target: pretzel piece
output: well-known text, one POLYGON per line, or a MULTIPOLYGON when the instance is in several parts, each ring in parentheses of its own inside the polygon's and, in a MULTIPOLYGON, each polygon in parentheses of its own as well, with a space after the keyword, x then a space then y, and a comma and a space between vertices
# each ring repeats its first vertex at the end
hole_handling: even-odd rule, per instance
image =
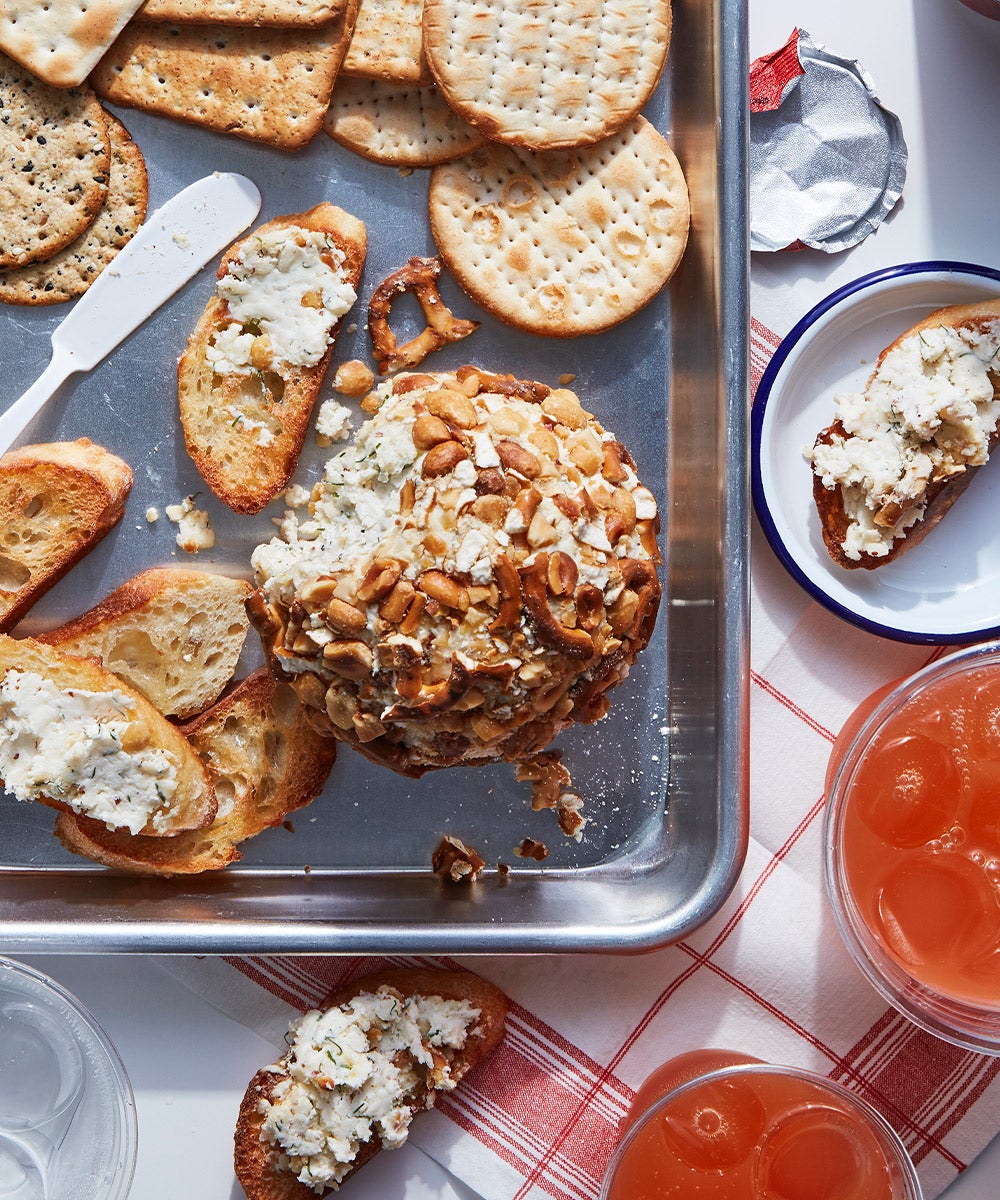
POLYGON ((418 366, 430 353, 452 342, 462 340, 478 328, 479 322, 456 318, 441 298, 436 284, 442 269, 441 257, 425 258, 414 256, 401 268, 386 278, 376 289, 369 302, 368 322, 374 354, 380 375, 385 375, 399 369, 418 366), (389 315, 394 299, 408 292, 413 294, 420 306, 427 324, 424 330, 401 347, 389 325, 389 315))
POLYGON ((584 629, 566 627, 560 623, 550 609, 548 599, 548 554, 539 551, 526 566, 518 569, 524 602, 538 638, 545 645, 575 659, 589 660, 595 656, 595 649, 592 637, 584 629))

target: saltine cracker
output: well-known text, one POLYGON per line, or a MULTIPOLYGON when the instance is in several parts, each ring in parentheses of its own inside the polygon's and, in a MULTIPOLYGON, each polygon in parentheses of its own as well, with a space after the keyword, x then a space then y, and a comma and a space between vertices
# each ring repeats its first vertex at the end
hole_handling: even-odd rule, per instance
POLYGON ((358 0, 349 0, 339 18, 317 29, 259 29, 233 26, 131 22, 91 77, 97 93, 108 101, 147 110, 287 150, 302 148, 320 131, 356 15, 358 0))
POLYGON ((174 22, 191 21, 206 24, 229 24, 255 26, 297 27, 322 25, 340 15, 346 4, 346 0, 147 0, 137 15, 140 20, 174 22))
POLYGON ((343 67, 344 75, 379 79, 415 85, 429 85, 432 80, 422 49, 422 24, 423 0, 360 0, 358 16, 343 67))
POLYGON ((143 0, 43 0, 0 0, 0 47, 45 82, 60 87, 71 87, 81 84, 139 7, 143 0))

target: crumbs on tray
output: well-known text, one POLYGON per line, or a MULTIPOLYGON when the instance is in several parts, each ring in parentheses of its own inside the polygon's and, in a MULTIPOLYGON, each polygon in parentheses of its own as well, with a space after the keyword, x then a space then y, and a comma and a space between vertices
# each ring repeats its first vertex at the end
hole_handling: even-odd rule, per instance
POLYGON ((176 543, 184 551, 194 554, 202 550, 212 548, 215 544, 215 533, 211 526, 208 512, 195 507, 195 497, 190 495, 178 504, 168 505, 165 510, 167 518, 178 526, 176 543))

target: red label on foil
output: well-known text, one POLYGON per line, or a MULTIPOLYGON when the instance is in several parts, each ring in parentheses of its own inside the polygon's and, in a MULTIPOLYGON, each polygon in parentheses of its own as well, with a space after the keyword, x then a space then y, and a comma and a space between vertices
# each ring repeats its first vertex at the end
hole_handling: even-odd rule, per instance
POLYGON ((773 111, 779 107, 784 92, 790 82, 805 73, 799 59, 798 50, 799 30, 795 29, 785 45, 778 50, 758 58, 750 66, 750 82, 749 93, 750 107, 753 112, 773 111))

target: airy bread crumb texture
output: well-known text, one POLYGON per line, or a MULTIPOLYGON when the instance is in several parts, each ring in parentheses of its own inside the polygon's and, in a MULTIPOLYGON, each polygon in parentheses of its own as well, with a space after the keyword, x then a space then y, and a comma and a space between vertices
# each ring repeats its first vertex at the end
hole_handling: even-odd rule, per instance
POLYGON ((30 445, 9 452, 0 459, 0 631, 10 630, 42 595, 109 532, 121 518, 132 484, 132 473, 126 462, 86 438, 73 442, 30 445))
POLYGON ((38 636, 38 640, 77 655, 101 659, 106 667, 141 692, 165 715, 186 718, 200 712, 217 699, 233 675, 249 626, 244 603, 252 589, 247 581, 199 571, 165 568, 148 570, 128 581, 93 608, 72 621, 38 636))

